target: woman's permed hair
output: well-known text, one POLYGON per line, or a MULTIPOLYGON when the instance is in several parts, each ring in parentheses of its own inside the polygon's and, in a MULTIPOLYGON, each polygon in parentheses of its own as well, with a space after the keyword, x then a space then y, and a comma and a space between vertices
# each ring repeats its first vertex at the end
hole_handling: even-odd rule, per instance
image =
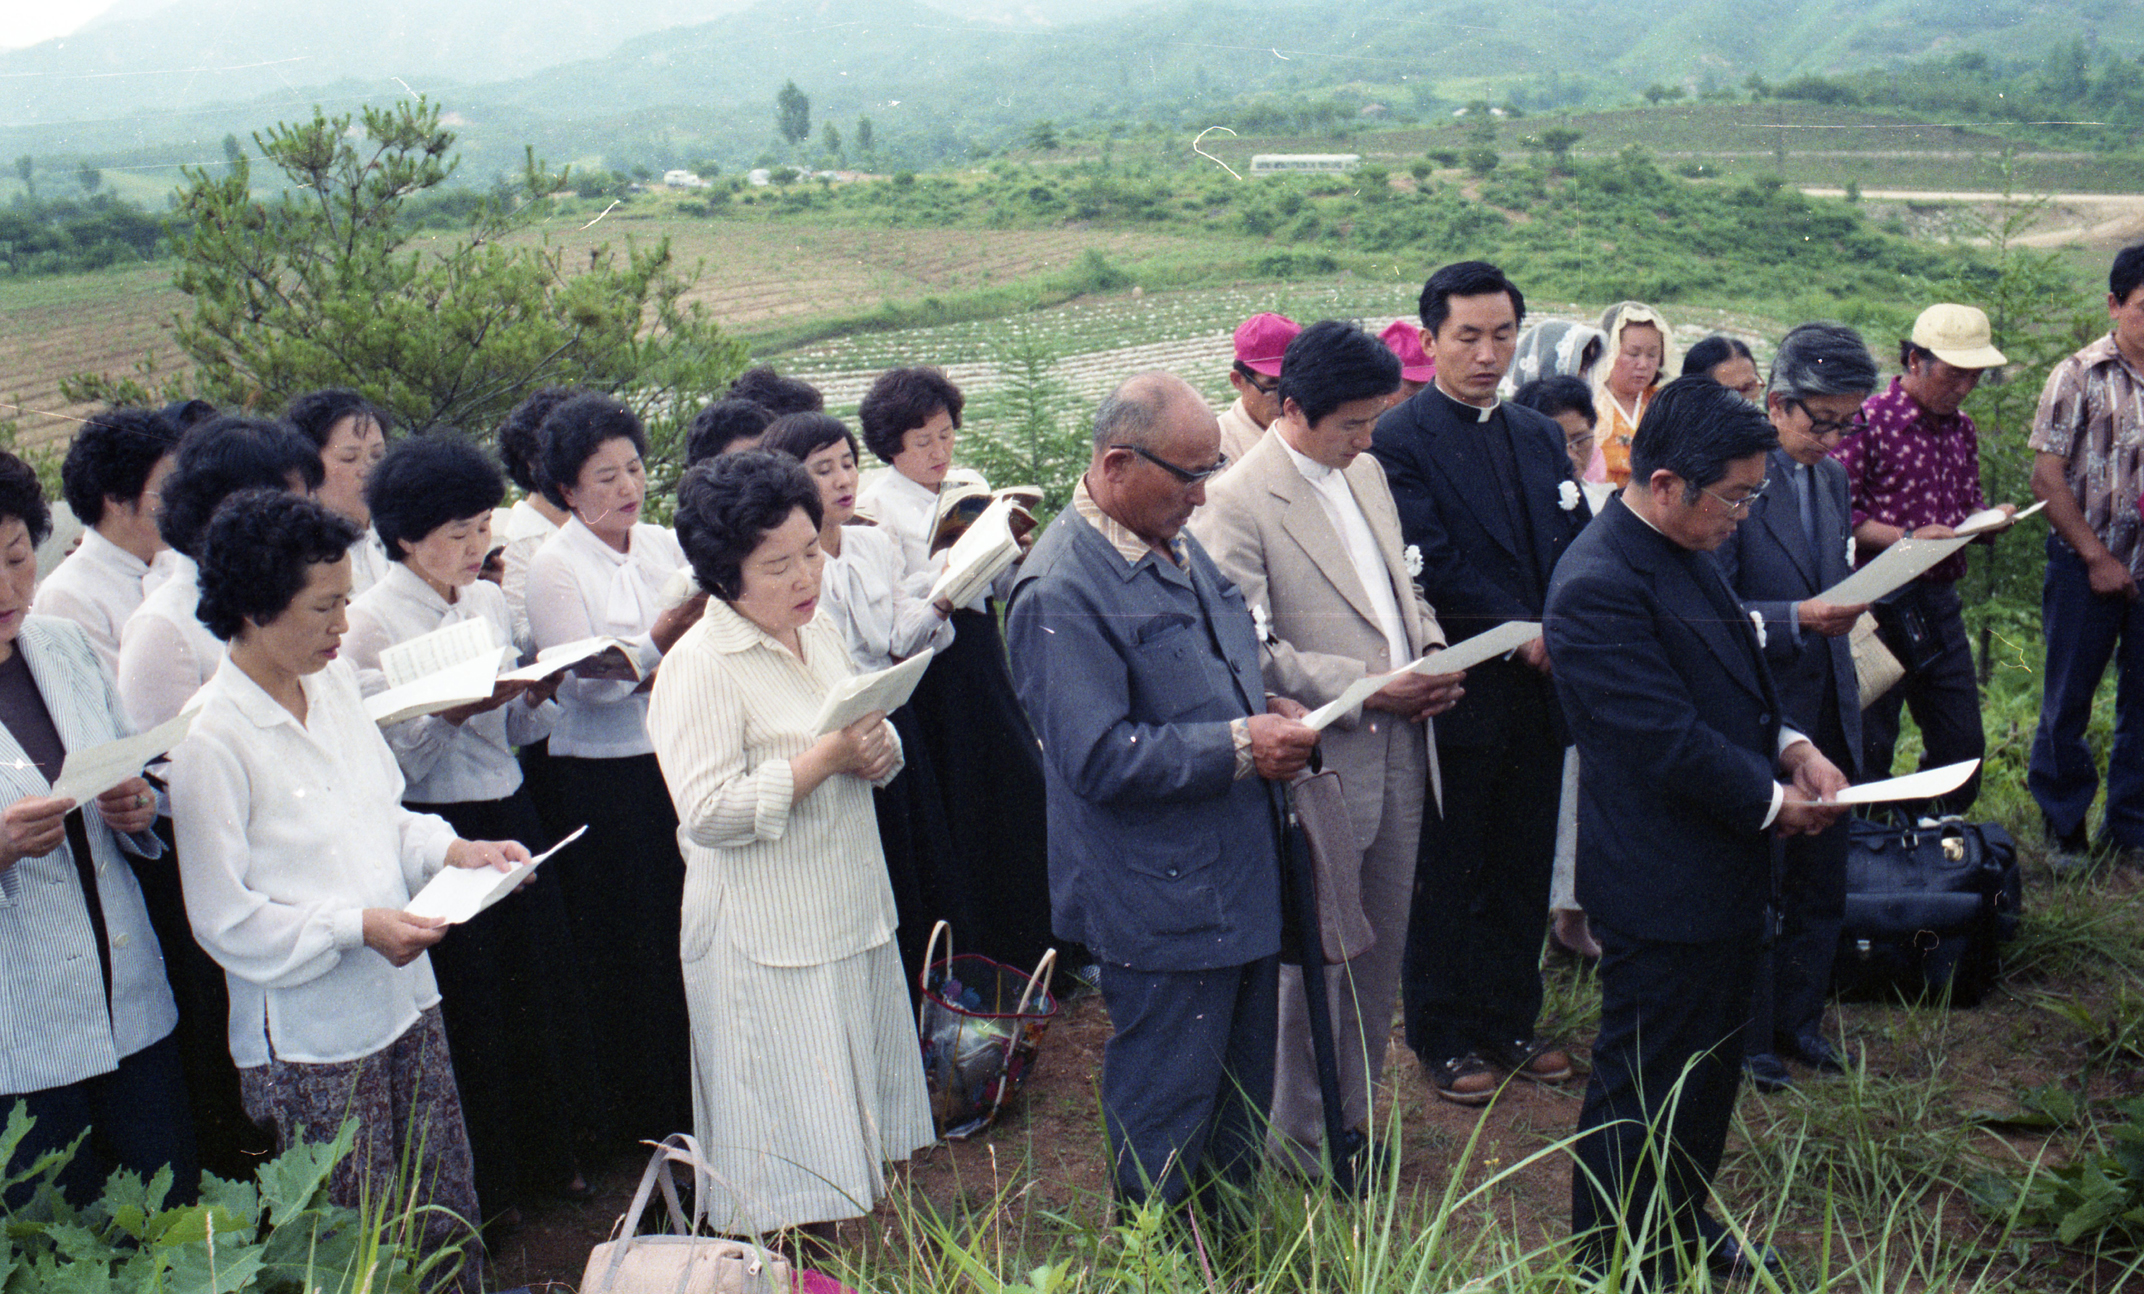
POLYGON ((28 532, 33 545, 41 545, 51 534, 52 526, 50 510, 45 500, 42 487, 33 469, 14 454, 0 450, 0 519, 11 517, 21 520, 28 532))
POLYGON ((595 394, 585 388, 554 386, 540 389, 524 399, 508 413, 496 431, 498 448, 508 476, 519 489, 530 495, 543 493, 544 471, 544 445, 541 428, 548 415, 561 404, 577 396, 595 394))
POLYGON ((360 535, 357 526, 312 500, 280 489, 248 489, 232 495, 217 510, 207 529, 199 560, 197 617, 215 636, 227 642, 236 638, 248 621, 263 626, 279 617, 306 586, 310 565, 342 560, 360 535))
POLYGON ((198 558, 203 535, 219 504, 236 492, 257 488, 287 490, 294 479, 308 491, 319 488, 325 472, 315 445, 283 423, 222 415, 189 431, 180 443, 175 466, 161 489, 162 506, 157 525, 165 542, 185 556, 198 558))
POLYGON ((689 470, 680 482, 674 521, 676 534, 700 587, 723 602, 735 602, 742 592, 742 564, 769 534, 801 507, 816 529, 824 520, 819 491, 795 458, 763 450, 752 450, 719 457, 689 470))
POLYGON ((356 391, 345 389, 328 389, 309 393, 293 400, 285 414, 285 420, 315 445, 316 450, 324 452, 336 423, 352 415, 369 419, 378 425, 384 438, 392 433, 393 423, 387 414, 356 391))
POLYGON ((113 408, 92 416, 77 430, 61 468, 62 491, 71 510, 85 526, 95 526, 102 520, 107 498, 131 502, 139 499, 156 464, 177 445, 181 433, 162 413, 144 408, 113 408))
POLYGON ((390 448, 368 477, 366 496, 374 527, 391 559, 402 562, 408 555, 403 543, 418 544, 440 527, 490 512, 504 499, 505 485, 499 469, 487 453, 455 434, 437 431, 405 438, 390 448))
POLYGON ((960 427, 965 397, 940 369, 918 366, 890 369, 876 379, 858 407, 858 420, 865 445, 884 462, 890 463, 900 451, 905 434, 926 424, 942 409, 956 429, 960 427))
POLYGON ((542 425, 545 480, 542 487, 547 498, 562 509, 568 506, 563 490, 577 484, 583 466, 611 439, 628 438, 638 454, 645 458, 648 446, 645 430, 637 416, 624 403, 600 394, 584 394, 566 400, 553 409, 542 425))
POLYGON ((827 446, 838 443, 846 443, 852 455, 858 452, 856 438, 840 420, 829 415, 816 413, 788 414, 774 421, 761 436, 759 449, 785 454, 801 462, 827 446))

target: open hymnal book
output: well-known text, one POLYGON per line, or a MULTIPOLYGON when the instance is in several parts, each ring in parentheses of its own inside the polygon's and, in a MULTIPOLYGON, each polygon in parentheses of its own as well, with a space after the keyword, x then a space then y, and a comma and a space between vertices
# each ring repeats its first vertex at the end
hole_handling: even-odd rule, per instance
POLYGON ((949 473, 940 486, 931 526, 930 552, 934 554, 953 546, 998 500, 1009 500, 1023 510, 1032 510, 1042 504, 1043 494, 1038 487, 1030 485, 1011 486, 992 492, 980 477, 968 472, 957 470, 949 473))
POLYGON ((933 649, 927 649, 887 669, 848 677, 829 690, 814 721, 814 732, 823 735, 849 725, 875 711, 889 714, 907 702, 934 654, 933 649))
POLYGON ((637 654, 632 645, 616 637, 598 636, 556 645, 539 651, 535 663, 502 672, 498 677, 501 682, 519 681, 538 682, 568 670, 581 678, 640 681, 644 677, 637 654))
POLYGON ((947 599, 954 607, 965 606, 988 588, 991 582, 1020 556, 1020 540, 1034 529, 1036 522, 1031 512, 1008 496, 995 499, 948 550, 946 566, 929 591, 929 600, 947 599))
POLYGON ((465 620, 385 649, 381 655, 381 669, 389 688, 365 699, 367 715, 383 727, 490 699, 501 682, 539 682, 569 668, 582 677, 639 681, 641 674, 637 657, 628 644, 611 637, 590 638, 545 649, 532 665, 515 668, 515 652, 494 642, 492 625, 482 620, 465 620))
POLYGON ((414 897, 404 911, 411 915, 429 918, 442 918, 456 924, 465 922, 498 902, 518 888, 536 867, 584 835, 588 828, 584 824, 545 852, 504 871, 488 868, 445 867, 414 897))
POLYGON ((2046 506, 2044 500, 2016 512, 2014 518, 2006 518, 2001 508, 1987 508, 1968 517, 1954 527, 1954 534, 1963 537, 1971 537, 2009 522, 2021 521, 2033 515, 2046 506))

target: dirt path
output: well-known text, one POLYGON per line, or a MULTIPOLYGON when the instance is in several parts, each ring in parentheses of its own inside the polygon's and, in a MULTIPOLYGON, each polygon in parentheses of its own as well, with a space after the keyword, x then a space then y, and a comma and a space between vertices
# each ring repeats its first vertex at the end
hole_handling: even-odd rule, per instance
MULTIPOLYGON (((2057 223, 2022 236, 2018 241, 2030 247, 2058 247, 2075 242, 2093 246, 2119 246, 2144 235, 2144 194, 2045 194, 2057 223)), ((2004 195, 1996 192, 1862 189, 1861 196, 1864 201, 1923 203, 1956 203, 1999 206, 2007 201, 2004 195)), ((1846 190, 1834 187, 1804 187, 1801 192, 1814 197, 1842 197, 1846 190)), ((2007 200, 2038 200, 2033 194, 2007 200)))

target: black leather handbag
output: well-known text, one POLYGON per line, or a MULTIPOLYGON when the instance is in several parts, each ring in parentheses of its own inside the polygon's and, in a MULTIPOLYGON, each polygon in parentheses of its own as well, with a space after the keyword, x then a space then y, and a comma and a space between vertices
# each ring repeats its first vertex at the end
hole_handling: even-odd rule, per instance
POLYGON ((2022 891, 2014 841, 2000 825, 1949 818, 1927 825, 1904 825, 1882 820, 1857 819, 1850 821, 1845 914, 1832 985, 1841 996, 1863 998, 1949 998, 1953 1005, 1976 1004, 2000 975, 2000 945, 2014 936, 2021 911, 2022 891))

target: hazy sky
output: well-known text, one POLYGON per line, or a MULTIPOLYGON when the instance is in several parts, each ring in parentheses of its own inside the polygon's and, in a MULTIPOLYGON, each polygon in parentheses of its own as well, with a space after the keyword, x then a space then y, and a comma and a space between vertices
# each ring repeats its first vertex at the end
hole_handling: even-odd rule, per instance
POLYGON ((115 0, 0 0, 0 47, 10 48, 30 45, 71 32, 112 5, 115 0))

